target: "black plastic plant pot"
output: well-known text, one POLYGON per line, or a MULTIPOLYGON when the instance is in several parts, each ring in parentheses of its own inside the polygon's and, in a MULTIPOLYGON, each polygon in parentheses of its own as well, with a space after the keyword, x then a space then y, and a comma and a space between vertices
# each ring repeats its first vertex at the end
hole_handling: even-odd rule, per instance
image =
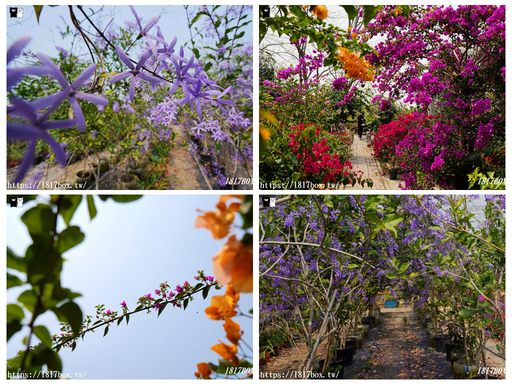
POLYGON ((338 361, 342 361, 342 365, 346 367, 347 366, 351 366, 353 363, 353 358, 357 349, 354 347, 347 348, 347 347, 344 349, 339 349, 337 350, 336 359, 338 361))
POLYGON ((397 171, 399 170, 395 169, 390 169, 389 172, 389 179, 392 180, 396 180, 397 178, 397 171))
POLYGON ((43 159, 43 156, 41 155, 37 155, 39 156, 35 156, 32 162, 32 165, 37 165, 41 163, 43 159))
POLYGON ((200 158, 203 163, 206 163, 211 162, 212 158, 211 155, 210 155, 206 153, 200 153, 200 158))
POLYGON ((446 335, 436 335, 435 337, 434 335, 435 343, 435 348, 437 352, 445 353, 446 351, 446 343, 449 343, 450 341, 450 336, 446 335))
POLYGON ((446 359, 447 361, 451 361, 451 353, 453 346, 451 343, 446 343, 445 345, 446 359))
POLYGON ((374 328, 375 324, 376 317, 374 316, 370 316, 368 317, 363 317, 361 321, 362 324, 366 324, 370 326, 370 328, 374 328))
MULTIPOLYGON (((345 348, 352 348, 352 347, 356 348, 357 342, 357 338, 349 337, 348 339, 347 337, 345 344, 345 348)), ((354 349, 354 353, 355 355, 355 351, 354 349)))

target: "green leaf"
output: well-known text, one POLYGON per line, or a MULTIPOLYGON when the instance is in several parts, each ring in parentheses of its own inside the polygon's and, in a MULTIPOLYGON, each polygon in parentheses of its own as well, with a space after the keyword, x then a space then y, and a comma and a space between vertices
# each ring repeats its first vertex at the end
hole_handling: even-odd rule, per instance
POLYGON ((21 272, 26 272, 26 258, 15 255, 13 251, 8 247, 7 248, 7 268, 9 268, 17 270, 21 272))
POLYGON ((189 23, 189 27, 190 27, 194 24, 200 19, 203 14, 206 14, 203 12, 198 12, 192 20, 190 24, 189 23))
POLYGON ((94 198, 93 200, 93 195, 87 195, 87 201, 90 220, 92 220, 96 217, 97 213, 97 211, 95 207, 94 198))
POLYGON ((324 247, 329 247, 330 241, 330 234, 327 234, 325 238, 323 243, 324 247))
POLYGON ((159 317, 161 313, 162 313, 166 306, 167 306, 168 302, 163 303, 162 305, 158 310, 157 317, 159 317))
POLYGON ((365 5, 363 6, 364 10, 363 17, 363 22, 365 26, 375 17, 375 12, 376 14, 377 7, 376 7, 372 5, 365 5))
POLYGON ((205 288, 202 293, 203 299, 206 299, 208 296, 209 292, 211 288, 211 286, 209 286, 205 288))
POLYGON ((130 316, 128 314, 124 317, 126 317, 126 322, 128 326, 130 316))
POLYGON ((16 276, 9 273, 7 273, 7 289, 11 288, 12 287, 19 286, 24 284, 24 282, 16 276))
POLYGON ((187 307, 189 302, 189 299, 185 299, 183 305, 183 306, 184 311, 187 307))
POLYGON ((349 18, 349 20, 352 20, 357 17, 358 13, 355 6, 351 5, 341 5, 341 7, 343 7, 347 14, 349 18))
POLYGON ((59 212, 64 220, 67 226, 68 226, 76 210, 80 204, 82 200, 82 195, 64 195, 60 196, 59 203, 59 212))
POLYGON ((72 349, 71 352, 73 352, 75 350, 76 346, 76 341, 77 340, 73 341, 72 345, 72 349))
POLYGON ((206 72, 212 67, 212 63, 211 62, 207 62, 209 63, 206 63, 203 69, 204 72, 206 72))
POLYGON ((22 215, 21 219, 26 226, 31 236, 40 234, 49 236, 50 232, 54 227, 56 219, 54 214, 50 206, 43 204, 38 204, 37 206, 32 208, 27 211, 22 215))
POLYGON ((20 321, 24 319, 25 315, 22 308, 18 305, 13 303, 6 305, 7 319, 7 321, 13 320, 17 320, 20 321))
POLYGON ((16 333, 20 331, 22 328, 22 324, 17 320, 11 320, 7 322, 7 341, 16 333))
POLYGON ((59 307, 51 309, 56 314, 59 321, 65 322, 69 323, 72 329, 75 336, 79 335, 83 319, 83 315, 81 310, 79 306, 73 301, 69 301, 59 307))
MULTIPOLYGON (((104 72, 99 75, 98 78, 104 78, 108 79, 119 73, 118 71, 114 71, 110 72, 104 72)), ((87 195, 90 196, 92 195, 87 195)))
POLYGON ((98 195, 102 201, 105 201, 110 198, 114 201, 118 203, 127 203, 135 201, 141 198, 144 195, 98 195))
POLYGON ((33 313, 36 305, 37 303, 37 296, 33 289, 29 289, 21 293, 17 300, 18 302, 22 303, 24 307, 28 310, 33 313))
POLYGON ((49 332, 45 326, 39 325, 33 328, 34 333, 44 345, 51 348, 52 344, 52 341, 51 336, 49 332))
POLYGON ((104 337, 108 334, 109 328, 109 326, 106 326, 104 332, 103 337, 104 337))
POLYGON ((31 363, 32 366, 40 366, 47 365, 48 371, 61 372, 62 368, 62 362, 57 352, 54 351, 50 348, 43 344, 36 347, 33 351, 33 357, 31 363))
POLYGON ((245 34, 245 32, 243 31, 238 34, 234 36, 233 40, 238 39, 244 36, 245 34))
POLYGON ((352 269, 358 267, 358 265, 354 264, 351 264, 347 265, 348 270, 349 269, 352 269))
POLYGON ((301 7, 302 6, 294 5, 290 5, 289 8, 291 13, 298 17, 298 18, 300 21, 305 19, 306 17, 306 16, 301 7))
POLYGON ((408 17, 410 13, 410 6, 408 5, 400 5, 401 9, 403 10, 404 16, 408 17))
POLYGON ((123 316, 122 316, 117 320, 117 324, 115 325, 119 326, 123 319, 123 316))
POLYGON ((387 278, 392 279, 396 278, 398 276, 394 273, 388 273, 386 276, 387 278))
POLYGON ((85 239, 85 233, 81 232, 80 227, 76 226, 72 226, 67 228, 58 235, 58 244, 57 249, 61 254, 65 252, 79 244, 85 239))
MULTIPOLYGON (((40 284, 53 281, 58 278, 62 269, 62 263, 63 263, 61 255, 57 250, 50 250, 46 252, 42 251, 34 254, 33 255, 27 265, 27 279, 30 284, 40 284)), ((32 252, 36 252, 36 250, 32 248, 32 252)))
POLYGON ((398 272, 398 274, 403 274, 409 267, 409 262, 405 262, 407 263, 402 264, 398 272))
POLYGON ((37 23, 39 24, 39 21, 40 15, 42 11, 43 5, 33 5, 35 11, 37 23))

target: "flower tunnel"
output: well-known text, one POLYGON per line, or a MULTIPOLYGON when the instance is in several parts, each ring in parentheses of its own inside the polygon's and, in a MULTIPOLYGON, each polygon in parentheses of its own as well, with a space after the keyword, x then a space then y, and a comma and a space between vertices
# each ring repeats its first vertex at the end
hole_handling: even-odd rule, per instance
MULTIPOLYGON (((470 374, 462 372, 460 378, 469 378, 488 366, 489 344, 504 358, 505 346, 505 197, 500 195, 454 196, 428 195, 424 196, 294 195, 278 196, 275 208, 260 207, 260 363, 264 364, 281 344, 296 349, 297 371, 309 372, 312 376, 336 370, 335 365, 348 367, 370 330, 392 317, 395 305, 402 307, 404 328, 408 320, 408 313, 425 326, 430 343, 441 342, 440 349, 452 348, 449 365, 471 367, 470 374)), ((433 378, 426 370, 422 376, 408 376, 408 378, 433 378)), ((270 363, 264 370, 273 370, 270 363)))

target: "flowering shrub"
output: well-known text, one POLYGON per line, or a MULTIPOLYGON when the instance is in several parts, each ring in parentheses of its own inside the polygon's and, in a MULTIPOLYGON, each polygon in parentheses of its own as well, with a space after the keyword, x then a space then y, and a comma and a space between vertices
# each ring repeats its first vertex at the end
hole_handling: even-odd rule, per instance
POLYGON ((333 154, 329 153, 329 141, 342 140, 345 144, 349 144, 348 138, 337 133, 327 133, 325 138, 321 136, 321 129, 310 124, 308 128, 304 124, 300 124, 289 129, 295 132, 288 135, 291 140, 288 144, 292 149, 291 150, 302 164, 300 168, 301 179, 316 182, 332 182, 334 183, 342 181, 343 185, 354 184, 358 181, 361 182, 361 175, 360 171, 352 172, 352 166, 350 161, 345 160, 338 154, 333 154))
MULTIPOLYGON (((233 160, 232 168, 236 169, 235 163, 245 165, 252 163, 252 46, 242 47, 234 42, 245 34, 239 30, 249 24, 251 20, 245 20, 251 12, 248 6, 229 6, 224 8, 204 7, 191 12, 185 7, 187 17, 192 17, 188 24, 190 28, 205 15, 205 27, 218 38, 215 55, 210 53, 200 56, 197 39, 192 39, 191 57, 178 42, 177 37, 164 37, 158 25, 161 19, 156 15, 143 24, 135 9, 131 7, 136 22, 126 21, 127 29, 122 29, 111 21, 102 32, 100 20, 88 15, 82 7, 70 7, 70 15, 74 25, 61 32, 63 38, 73 34, 75 29, 80 36, 87 36, 89 25, 94 31, 94 38, 83 38, 93 61, 101 64, 84 64, 75 52, 59 47, 59 56, 54 60, 41 53, 36 55, 22 52, 30 42, 30 37, 21 38, 9 47, 7 57, 8 120, 7 125, 8 140, 26 141, 24 157, 12 182, 19 182, 25 177, 36 154, 39 139, 46 141, 54 153, 49 158, 64 167, 73 153, 89 157, 91 148, 97 155, 105 149, 121 148, 123 153, 136 158, 149 156, 148 146, 151 139, 172 142, 176 129, 171 126, 178 124, 184 126, 189 138, 197 139, 202 150, 215 156, 218 164, 221 158, 233 160), (16 67, 16 56, 27 56, 26 67, 16 67), (86 17, 86 22, 79 24, 76 20, 77 9, 86 17), (71 129, 77 125, 78 131, 71 129)), ((198 145, 191 142, 188 147, 193 151, 198 150, 198 145)))
MULTIPOLYGON (((455 187, 466 190, 468 186, 468 176, 474 169, 487 167, 482 154, 491 153, 503 146, 505 138, 505 82, 502 69, 505 64, 505 6, 486 5, 478 6, 412 6, 408 15, 398 12, 396 6, 383 6, 376 14, 375 20, 368 24, 366 31, 369 38, 384 35, 385 39, 377 44, 375 52, 365 57, 373 65, 382 67, 373 85, 379 92, 373 102, 379 102, 382 110, 389 108, 391 99, 403 98, 404 102, 416 105, 424 114, 429 106, 442 116, 433 128, 432 136, 420 150, 429 153, 433 144, 436 148, 438 159, 433 166, 435 171, 443 170, 445 174, 455 175, 455 187)), ((417 176, 410 173, 408 185, 413 187, 417 176)), ((504 167, 496 170, 496 177, 504 177, 504 167)), ((427 175, 435 180, 435 175, 427 175)), ((426 163, 421 166, 426 170, 426 163)))

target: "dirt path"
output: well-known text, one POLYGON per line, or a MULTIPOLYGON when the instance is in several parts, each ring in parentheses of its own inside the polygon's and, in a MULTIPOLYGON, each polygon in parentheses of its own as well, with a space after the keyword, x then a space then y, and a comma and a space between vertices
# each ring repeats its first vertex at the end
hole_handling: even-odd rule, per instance
POLYGON ((173 126, 173 130, 178 133, 172 153, 172 157, 168 165, 168 174, 170 178, 167 189, 170 190, 207 190, 211 189, 205 179, 200 170, 196 161, 189 151, 181 145, 182 140, 188 141, 186 134, 182 126, 173 126))
MULTIPOLYGON (((416 315, 407 308, 401 307, 391 309, 381 308, 381 322, 378 326, 370 330, 368 338, 364 340, 363 348, 355 353, 353 365, 345 368, 344 379, 453 379, 454 377, 445 353, 440 353, 429 347, 428 338, 424 328, 420 323, 416 315)), ((306 347, 303 343, 294 348, 289 348, 284 350, 278 355, 270 359, 269 363, 260 368, 260 378, 293 378, 300 365, 301 356, 305 355, 306 347)), ((323 352, 323 348, 319 348, 317 356, 323 352)))
POLYGON ((415 314, 404 308, 387 309, 383 308, 381 314, 381 321, 379 326, 370 331, 370 337, 366 339, 362 350, 358 352, 354 358, 354 365, 346 369, 344 378, 387 379, 452 379, 453 375, 446 357, 445 353, 439 353, 429 347, 428 338, 424 329, 419 322, 415 314))

